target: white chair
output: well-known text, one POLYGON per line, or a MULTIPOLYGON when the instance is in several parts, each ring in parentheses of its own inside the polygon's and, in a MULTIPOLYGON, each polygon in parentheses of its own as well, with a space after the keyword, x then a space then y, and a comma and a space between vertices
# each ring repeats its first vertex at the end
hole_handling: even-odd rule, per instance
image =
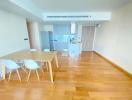
POLYGON ((7 80, 10 80, 12 72, 12 71, 16 70, 18 77, 21 83, 21 78, 19 72, 19 70, 17 70, 21 67, 17 64, 15 64, 17 63, 11 60, 4 60, 4 65, 5 63, 6 68, 10 70, 9 79, 7 80))
POLYGON ((30 51, 35 52, 33 51, 37 51, 37 49, 30 49, 30 51))
POLYGON ((44 52, 50 52, 50 49, 43 49, 44 52))
MULTIPOLYGON (((43 49, 44 52, 51 52, 50 49, 43 49)), ((46 61, 45 63, 44 63, 48 71, 48 65, 46 61)))
POLYGON ((21 68, 27 75, 28 73, 28 72, 25 67, 24 62, 23 60, 15 60, 15 61, 21 68))
MULTIPOLYGON (((29 77, 30 77, 31 71, 35 70, 38 80, 40 80, 40 78, 39 78, 38 69, 40 69, 40 66, 35 61, 32 60, 24 60, 24 64, 25 64, 25 66, 26 68, 29 69, 29 73, 27 78, 27 81, 29 81, 29 77)), ((42 71, 44 71, 42 70, 42 71)), ((44 72, 43 73, 44 73, 44 72)))

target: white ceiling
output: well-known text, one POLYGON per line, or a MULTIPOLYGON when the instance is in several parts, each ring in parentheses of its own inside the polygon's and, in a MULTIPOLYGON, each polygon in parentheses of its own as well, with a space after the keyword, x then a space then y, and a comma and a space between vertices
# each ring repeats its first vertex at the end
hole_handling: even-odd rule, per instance
POLYGON ((24 17, 30 21, 35 21, 42 22, 43 20, 43 15, 42 17, 43 13, 38 7, 36 7, 34 3, 31 2, 33 1, 27 0, 1 0, 3 1, 0 0, 0 11, 2 9, 3 10, 14 13, 14 14, 24 17))
MULTIPOLYGON (((106 12, 111 12, 111 11, 120 7, 128 3, 132 0, 2 0, 0 3, 0 9, 3 9, 12 12, 21 16, 23 16, 29 20, 36 20, 40 22, 47 22, 44 19, 44 15, 47 13, 52 13, 50 14, 58 13, 62 13, 60 14, 67 13, 71 14, 75 13, 79 14, 80 13, 99 12, 97 11, 101 12, 105 11, 106 12)), ((95 23, 99 24, 100 23, 104 21, 95 21, 95 23)), ((56 23, 56 21, 50 21, 46 23, 56 23)), ((83 22, 79 21, 77 22, 81 23, 83 22)), ((61 23, 66 23, 62 21, 61 23)), ((86 21, 85 21, 85 22, 89 23, 86 21)))
POLYGON ((131 1, 132 0, 30 0, 32 1, 40 8, 45 12, 82 12, 97 11, 111 11, 120 7, 123 5, 124 5, 131 1))

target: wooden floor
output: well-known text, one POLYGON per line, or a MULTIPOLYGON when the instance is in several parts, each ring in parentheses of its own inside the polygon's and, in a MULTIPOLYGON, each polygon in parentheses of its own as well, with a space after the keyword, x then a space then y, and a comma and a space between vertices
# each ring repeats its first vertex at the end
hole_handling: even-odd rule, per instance
POLYGON ((0 81, 0 100, 132 100, 132 79, 131 79, 123 73, 121 72, 106 61, 94 53, 92 52, 83 52, 77 60, 73 59, 66 56, 61 56, 60 53, 58 57, 59 61, 59 69, 54 68, 55 75, 54 78, 54 84, 51 83, 50 80, 49 74, 45 68, 44 74, 40 71, 39 73, 41 81, 39 83, 34 73, 31 74, 31 77, 29 82, 27 83, 25 80, 27 75, 22 70, 21 73, 22 79, 22 83, 21 83, 15 79, 18 79, 16 74, 12 75, 12 78, 10 82, 6 81, 0 81))

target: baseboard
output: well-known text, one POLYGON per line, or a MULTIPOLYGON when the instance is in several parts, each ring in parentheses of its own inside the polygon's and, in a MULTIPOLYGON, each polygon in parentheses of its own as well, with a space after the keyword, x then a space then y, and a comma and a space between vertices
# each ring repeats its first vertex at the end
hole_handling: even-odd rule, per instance
POLYGON ((132 74, 131 74, 125 70, 120 66, 112 62, 112 61, 105 57, 101 54, 96 51, 92 51, 102 58, 108 62, 114 66, 112 67, 114 67, 125 74, 126 75, 132 79, 132 74))

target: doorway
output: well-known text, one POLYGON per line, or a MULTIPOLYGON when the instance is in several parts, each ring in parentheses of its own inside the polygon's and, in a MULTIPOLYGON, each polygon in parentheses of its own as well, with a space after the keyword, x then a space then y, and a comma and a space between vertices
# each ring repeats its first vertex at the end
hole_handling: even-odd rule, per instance
POLYGON ((93 49, 94 36, 95 32, 95 26, 83 26, 82 29, 82 51, 92 51, 93 49))
POLYGON ((53 29, 54 43, 54 49, 57 51, 67 51, 68 49, 68 44, 69 34, 71 33, 71 29, 70 24, 55 24, 53 25, 53 29))
POLYGON ((41 31, 40 35, 41 33, 41 43, 43 51, 45 49, 49 49, 51 51, 55 51, 53 50, 58 51, 68 51, 69 36, 71 33, 71 28, 70 24, 53 24, 53 31, 41 31))

